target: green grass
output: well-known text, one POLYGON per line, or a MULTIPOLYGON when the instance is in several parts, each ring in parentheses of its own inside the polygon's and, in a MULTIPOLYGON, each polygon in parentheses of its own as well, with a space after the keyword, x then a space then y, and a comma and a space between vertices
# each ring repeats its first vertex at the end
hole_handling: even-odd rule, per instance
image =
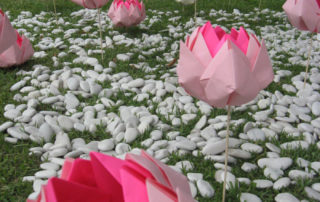
MULTIPOLYGON (((39 170, 40 159, 36 156, 29 155, 29 148, 39 145, 26 141, 12 145, 4 141, 6 134, 0 132, 0 201, 24 201, 32 191, 32 183, 22 182, 22 176, 32 175, 39 170)), ((232 17, 219 21, 217 20, 223 15, 211 16, 207 15, 211 9, 221 10, 232 13, 235 7, 243 13, 251 14, 243 20, 260 36, 260 26, 265 25, 272 26, 285 21, 273 16, 269 18, 260 13, 256 15, 260 20, 254 20, 255 16, 253 9, 259 5, 259 0, 198 0, 198 9, 205 13, 199 15, 215 24, 219 24, 229 29, 234 26, 235 21, 232 17)), ((70 54, 60 60, 60 66, 54 68, 51 57, 57 55, 62 50, 54 49, 46 51, 49 56, 42 59, 32 59, 23 65, 0 71, 0 123, 7 121, 3 116, 5 105, 9 103, 19 104, 12 99, 15 93, 7 90, 23 77, 15 75, 21 69, 29 72, 34 64, 41 64, 47 66, 52 70, 62 68, 62 62, 71 62, 78 56, 70 54)), ((179 156, 175 153, 169 156, 169 164, 174 164, 179 161, 187 159, 195 164, 192 172, 200 172, 204 174, 204 178, 215 187, 215 199, 208 199, 198 196, 197 201, 220 201, 222 186, 214 180, 215 169, 211 160, 204 160, 202 155, 195 157, 190 154, 183 156, 179 156)), ((108 67, 109 61, 116 61, 117 67, 112 69, 112 73, 127 72, 134 78, 143 78, 147 74, 143 71, 135 69, 131 64, 139 63, 137 52, 133 55, 130 61, 122 62, 115 59, 117 54, 131 52, 131 47, 115 46, 115 49, 106 49, 105 58, 102 62, 99 54, 94 54, 89 57, 96 57, 104 67, 108 67)), ((53 11, 53 3, 49 0, 12 0, 0 2, 0 7, 5 11, 10 11, 11 19, 15 19, 23 11, 30 11, 34 15, 44 11, 53 11)), ((178 11, 181 18, 176 24, 183 24, 193 17, 194 6, 187 6, 183 9, 181 5, 172 0, 148 0, 146 6, 148 10, 146 15, 151 18, 154 10, 167 11, 178 11)), ((154 24, 150 29, 146 30, 135 27, 127 29, 115 28, 114 30, 129 38, 140 37, 143 33, 152 34, 160 33, 165 36, 172 36, 167 30, 170 22, 168 17, 163 16, 162 20, 154 24)), ((228 191, 227 201, 238 201, 240 192, 249 192, 257 195, 264 201, 272 201, 277 193, 271 189, 261 191, 255 188, 255 184, 247 185, 241 184, 228 191)), ((156 61, 155 57, 170 51, 172 42, 184 39, 181 37, 170 41, 165 50, 146 56, 146 61, 151 68, 159 64, 159 69, 151 73, 156 75, 156 79, 160 79, 162 75, 170 70, 165 61, 161 62, 156 61)), ((80 17, 70 17, 71 13, 82 8, 67 0, 56 0, 57 12, 71 23, 77 23, 80 17)), ((298 156, 311 161, 319 160, 318 156, 319 150, 316 146, 310 146, 309 150, 283 150, 280 156, 290 156, 295 161, 298 156)), ((87 131, 80 133, 74 130, 68 133, 70 138, 82 137, 87 142, 94 140, 99 140, 110 138, 110 134, 106 133, 104 128, 99 126, 94 134, 87 131)), ((320 180, 318 175, 313 180, 301 181, 283 190, 290 192, 300 199, 307 198, 302 187, 309 185, 320 180)), ((236 165, 232 166, 232 173, 239 177, 247 177, 252 180, 257 178, 264 179, 262 170, 258 170, 248 174, 241 170, 242 160, 238 160, 236 165)), ((116 95, 110 98, 115 102, 119 100, 124 100, 126 105, 136 106, 141 105, 148 107, 149 105, 147 100, 140 102, 133 100, 134 94, 126 98, 125 92, 119 91, 116 95)), ((281 11, 284 0, 262 0, 261 8, 266 8, 276 11, 281 11)), ((198 113, 196 118, 190 122, 174 129, 184 136, 188 135, 202 115, 198 113)), ((36 44, 49 33, 53 37, 63 37, 65 33, 51 34, 56 25, 52 25, 47 32, 41 32, 36 35, 36 40, 32 43, 36 44)), ((232 113, 232 119, 236 120, 242 118, 248 121, 254 121, 249 114, 250 110, 232 113)), ((273 83, 266 89, 271 92, 278 90, 285 94, 281 87, 283 83, 290 83, 289 77, 282 79, 280 83, 273 83)), ((141 141, 147 139, 154 127, 152 127, 131 144, 132 148, 141 146, 141 141)), ((300 139, 289 137, 285 134, 279 134, 279 140, 272 140, 274 144, 278 145, 283 142, 300 139)), ((291 70, 294 75, 299 73, 303 67, 298 65, 292 65, 288 67, 280 64, 279 68, 291 70)), ((266 156, 266 149, 263 143, 258 142, 260 146, 264 147, 264 153, 253 155, 249 162, 256 163, 257 159, 266 156)), ((96 104, 98 97, 83 98, 78 96, 79 101, 92 105, 96 104)), ((170 124, 166 117, 157 113, 157 103, 154 103, 155 107, 149 111, 158 115, 163 122, 170 124)), ((226 111, 222 109, 213 109, 210 116, 226 115, 226 111)), ((244 124, 232 129, 236 138, 243 130, 244 124)), ((84 69, 92 69, 90 65, 69 64, 70 68, 80 67, 84 69)), ((38 110, 52 110, 51 105, 41 105, 38 110)), ((284 63, 288 63, 289 54, 282 53, 286 58, 277 60, 284 63)), ((114 106, 106 111, 118 113, 118 106, 114 106)), ((80 30, 71 37, 80 37, 84 33, 80 30)), ((91 44, 82 48, 89 49, 98 49, 91 44)), ((111 1, 101 9, 106 13, 111 1)), ((65 29, 76 28, 72 25, 63 25, 65 29)), ((178 111, 175 115, 179 117, 185 111, 178 111)), ((102 87, 110 87, 110 83, 105 82, 102 87)), ((45 17, 54 18, 53 12, 45 17)), ((92 32, 98 31, 97 27, 93 27, 92 32)), ((298 168, 295 162, 292 168, 298 168)), ((31 32, 32 28, 25 28, 31 32)), ((62 94, 67 92, 61 89, 62 94)), ((167 94, 164 98, 173 95, 167 94)), ((109 35, 107 30, 104 35, 109 35)), ((35 47, 36 52, 40 49, 35 47)), ((69 46, 69 42, 64 43, 69 46)))

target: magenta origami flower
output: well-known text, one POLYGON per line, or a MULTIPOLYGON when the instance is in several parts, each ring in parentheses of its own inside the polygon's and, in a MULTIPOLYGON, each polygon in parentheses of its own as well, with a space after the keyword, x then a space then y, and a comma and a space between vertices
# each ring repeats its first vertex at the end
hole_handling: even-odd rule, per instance
POLYGON ((7 49, 16 41, 15 32, 14 28, 12 27, 10 22, 9 20, 3 11, 0 8, 0 54, 7 49))
POLYGON ((67 159, 64 165, 61 178, 51 178, 48 182, 42 189, 37 200, 28 200, 28 202, 38 202, 42 201, 51 202, 194 202, 191 194, 188 182, 185 176, 175 171, 159 161, 151 157, 142 150, 141 155, 127 154, 125 160, 122 160, 96 152, 90 152, 91 161, 80 159, 73 160, 67 159))
POLYGON ((112 21, 115 26, 121 27, 125 27, 134 26, 138 24, 144 20, 146 16, 145 9, 143 2, 139 2, 139 0, 126 0, 125 2, 122 0, 115 0, 111 5, 108 12, 108 15, 112 21))
POLYGON ((260 90, 266 87, 273 79, 273 71, 264 41, 260 44, 255 35, 248 35, 246 31, 241 27, 239 31, 232 29, 230 34, 228 34, 218 26, 213 28, 209 22, 203 26, 196 29, 191 36, 188 36, 185 43, 180 42, 180 57, 177 69, 180 85, 191 95, 206 102, 212 106, 221 108, 227 105, 241 105, 248 102, 256 97, 260 90))
MULTIPOLYGON (((7 47, 1 52, 0 53, 0 67, 2 68, 9 67, 15 65, 19 65, 23 63, 29 59, 33 55, 34 51, 31 44, 28 39, 24 36, 20 36, 19 34, 11 25, 4 13, 0 10, 0 17, 1 15, 3 22, 4 20, 4 24, 3 28, 0 24, 0 49, 7 47), (4 42, 1 42, 1 38, 4 37, 4 42)), ((0 21, 1 23, 1 18, 0 21)))
POLYGON ((89 9, 93 9, 100 8, 106 4, 107 4, 109 0, 70 0, 73 2, 79 5, 89 9))
POLYGON ((307 30, 313 32, 319 32, 320 30, 320 0, 287 0, 283 6, 283 8, 288 17, 289 20, 292 25, 301 30, 307 30))

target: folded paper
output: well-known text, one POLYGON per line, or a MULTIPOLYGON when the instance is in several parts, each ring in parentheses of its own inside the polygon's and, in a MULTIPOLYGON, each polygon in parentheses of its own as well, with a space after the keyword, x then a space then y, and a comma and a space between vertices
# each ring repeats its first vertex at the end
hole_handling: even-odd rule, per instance
POLYGON ((115 0, 111 5, 108 12, 108 16, 109 16, 115 26, 122 27, 126 27, 133 26, 137 25, 144 20, 146 16, 145 7, 143 3, 138 0, 126 0, 125 2, 122 0, 115 0))
POLYGON ((15 42, 16 42, 15 31, 10 22, 8 18, 2 10, 0 8, 0 54, 7 49, 15 42))
POLYGON ((25 36, 20 36, 18 32, 12 27, 5 14, 0 10, 0 17, 1 15, 0 24, 1 22, 0 29, 0 46, 2 51, 0 53, 0 68, 4 68, 9 67, 15 65, 19 65, 23 63, 33 56, 34 51, 30 42, 25 36))
POLYGON ((260 90, 266 87, 273 80, 274 74, 264 41, 260 43, 254 35, 248 35, 246 31, 241 27, 239 31, 232 29, 230 34, 228 34, 218 26, 213 28, 209 22, 203 26, 198 28, 187 38, 185 43, 180 42, 180 56, 177 71, 180 85, 191 95, 206 102, 212 106, 220 108, 227 106, 227 105, 238 106, 248 102, 256 97, 260 90))
POLYGON ((62 172, 61 178, 53 178, 49 179, 47 185, 43 186, 37 200, 28 200, 28 202, 62 202, 66 201, 85 202, 93 201, 98 202, 179 202, 193 202, 193 200, 187 179, 182 174, 178 173, 161 162, 153 158, 142 150, 141 155, 127 154, 125 160, 122 160, 96 152, 91 152, 90 155, 91 160, 76 159, 76 160, 69 159, 65 161, 62 172))
POLYGON ((109 0, 70 0, 73 2, 79 5, 89 9, 93 9, 100 8, 106 4, 107 4, 109 0))
POLYGON ((320 30, 320 0, 287 0, 283 6, 283 8, 291 24, 295 27, 301 30, 305 30, 318 33, 320 30))

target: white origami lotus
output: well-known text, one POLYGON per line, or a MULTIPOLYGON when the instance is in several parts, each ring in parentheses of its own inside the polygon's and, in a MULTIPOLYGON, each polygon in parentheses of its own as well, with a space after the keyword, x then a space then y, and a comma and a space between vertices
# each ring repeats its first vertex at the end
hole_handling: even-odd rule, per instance
POLYGON ((145 7, 143 3, 144 2, 139 2, 139 0, 128 0, 124 2, 123 0, 115 0, 111 5, 111 6, 108 12, 108 15, 112 21, 115 26, 121 27, 125 27, 134 26, 138 24, 144 20, 146 16, 145 7))

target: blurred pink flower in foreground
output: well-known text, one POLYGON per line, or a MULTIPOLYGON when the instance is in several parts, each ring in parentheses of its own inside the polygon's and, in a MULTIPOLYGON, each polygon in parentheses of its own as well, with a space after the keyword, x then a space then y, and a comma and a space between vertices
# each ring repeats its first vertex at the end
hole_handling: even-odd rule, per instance
POLYGON ((93 9, 100 8, 106 4, 107 4, 109 0, 70 0, 73 2, 79 5, 89 9, 93 9))
POLYGON ((0 67, 2 67, 3 68, 21 64, 28 60, 33 55, 34 51, 31 44, 28 39, 24 36, 20 36, 18 32, 12 27, 5 14, 0 9, 0 67))
POLYGON ((227 105, 241 105, 248 102, 256 97, 260 90, 265 88, 273 80, 274 74, 264 41, 260 44, 255 35, 248 35, 246 31, 241 27, 239 31, 233 28, 230 34, 228 34, 218 26, 213 28, 209 21, 203 26, 198 28, 187 38, 185 43, 180 42, 180 55, 177 72, 181 86, 191 95, 206 102, 212 106, 221 108, 227 105))
POLYGON ((283 8, 291 24, 295 27, 301 30, 306 30, 312 32, 319 32, 320 30, 320 0, 287 0, 283 6, 283 8))
POLYGON ((161 162, 151 157, 142 150, 141 155, 127 154, 125 160, 120 159, 95 152, 90 153, 91 160, 75 159, 67 159, 63 167, 61 178, 51 178, 46 185, 43 186, 37 200, 28 200, 28 202, 38 202, 42 201, 51 202, 139 202, 194 202, 191 194, 188 182, 186 177, 170 168, 161 162))
POLYGON ((122 27, 126 27, 133 26, 138 24, 144 20, 146 16, 145 7, 143 3, 144 2, 139 2, 139 0, 126 0, 125 2, 122 0, 115 0, 111 5, 108 12, 108 15, 112 21, 115 26, 122 27))

